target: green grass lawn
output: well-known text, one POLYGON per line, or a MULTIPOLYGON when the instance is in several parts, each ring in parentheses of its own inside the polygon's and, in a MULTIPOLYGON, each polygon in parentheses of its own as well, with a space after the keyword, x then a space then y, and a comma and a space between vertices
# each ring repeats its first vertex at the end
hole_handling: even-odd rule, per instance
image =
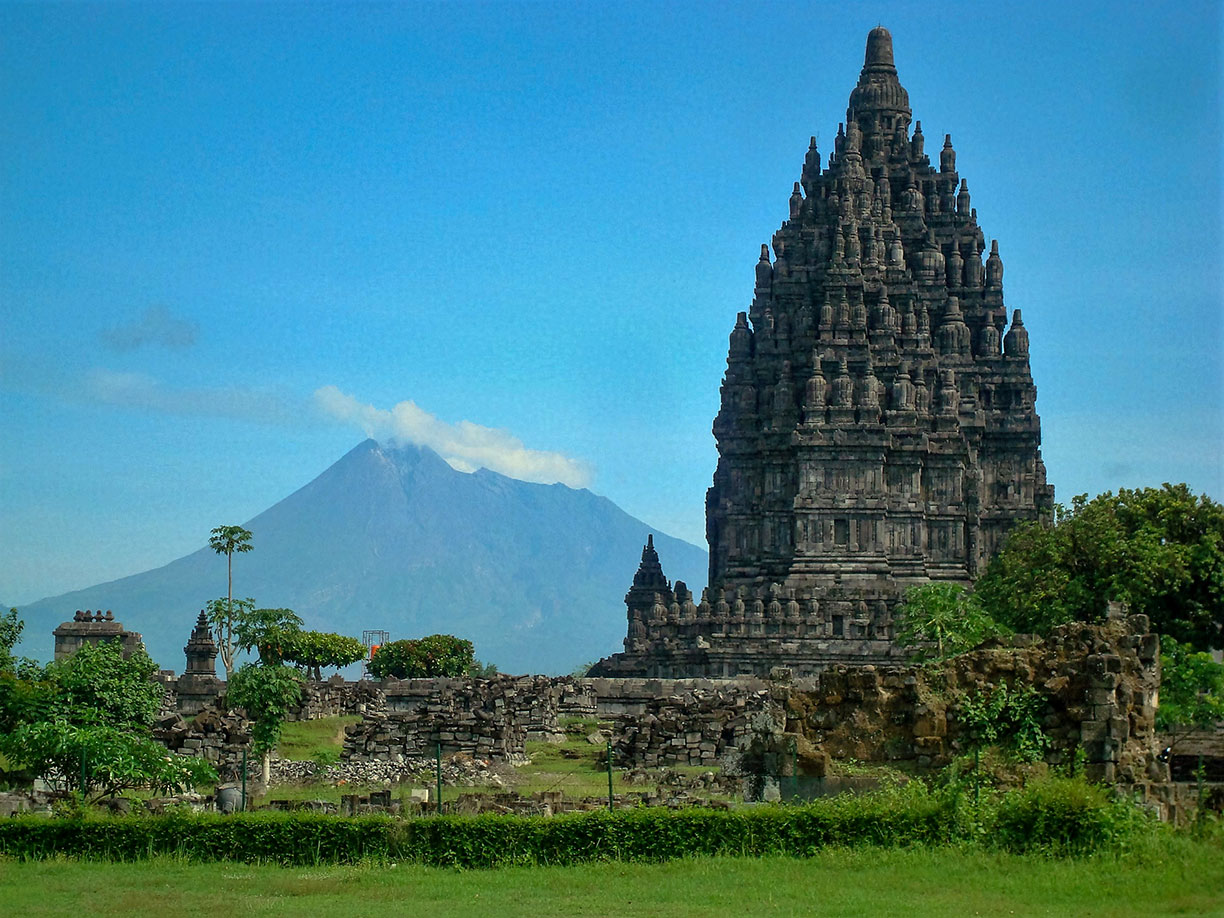
POLYGON ((307 721, 288 722, 283 725, 281 736, 277 746, 277 755, 282 758, 298 761, 310 761, 319 753, 338 755, 343 747, 344 727, 361 722, 360 716, 338 716, 307 721))
POLYGON ((1140 854, 1061 860, 1003 855, 957 848, 828 850, 808 859, 691 859, 656 865, 609 863, 563 868, 515 868, 475 871, 384 865, 348 867, 284 868, 230 864, 188 864, 166 859, 130 864, 55 861, 22 863, 0 861, 0 911, 13 918, 48 916, 253 916, 426 916, 430 918, 495 914, 502 918, 551 918, 555 916, 613 916, 627 918, 666 916, 906 916, 1105 916, 1224 915, 1224 853, 1219 844, 1181 838, 1155 840, 1140 854))
MULTIPOLYGON (((501 769, 506 777, 506 786, 444 786, 443 800, 453 800, 463 793, 489 793, 512 789, 525 796, 544 791, 559 791, 568 799, 606 798, 608 787, 604 746, 590 743, 585 736, 599 726, 597 721, 571 719, 563 723, 569 735, 563 743, 531 742, 525 748, 532 761, 515 769, 501 769)), ((278 757, 299 761, 310 761, 320 754, 338 755, 343 745, 344 726, 360 721, 359 717, 334 717, 310 721, 285 723, 277 750, 278 757)), ((274 785, 267 795, 252 796, 253 805, 261 805, 272 799, 339 801, 341 794, 364 793, 382 788, 369 786, 335 785, 319 782, 296 785, 274 785)), ((613 789, 616 794, 651 790, 654 785, 628 785, 620 768, 613 768, 613 789)), ((414 782, 415 786, 434 788, 432 772, 414 782)), ((709 768, 681 766, 672 770, 698 775, 709 768)))

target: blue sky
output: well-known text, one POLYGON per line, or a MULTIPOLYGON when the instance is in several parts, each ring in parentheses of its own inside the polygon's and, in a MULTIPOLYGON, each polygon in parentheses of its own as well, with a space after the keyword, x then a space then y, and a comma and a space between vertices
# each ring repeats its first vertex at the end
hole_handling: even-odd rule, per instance
POLYGON ((717 459, 710 431, 730 327, 749 301, 758 248, 780 224, 811 133, 827 153, 859 71, 867 30, 881 22, 893 32, 898 70, 930 143, 950 131, 986 235, 1001 242, 1007 305, 1025 311, 1048 469, 1059 498, 1176 480, 1224 498, 1224 320, 1221 305, 1221 4, 1209 3, 938 4, 828 4, 584 3, 0 4, 0 600, 19 603, 151 568, 202 546, 212 526, 244 521, 307 482, 370 432, 434 444, 459 465, 589 487, 663 530, 704 545, 703 499, 717 459))

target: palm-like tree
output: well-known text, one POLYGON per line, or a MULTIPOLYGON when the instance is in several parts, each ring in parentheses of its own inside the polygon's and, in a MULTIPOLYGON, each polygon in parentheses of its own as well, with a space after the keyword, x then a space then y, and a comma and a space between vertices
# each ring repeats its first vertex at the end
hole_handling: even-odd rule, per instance
POLYGON ((215 527, 211 532, 209 545, 216 553, 227 555, 228 582, 226 614, 227 623, 230 627, 226 629, 227 635, 222 637, 220 649, 223 664, 226 668, 227 678, 232 674, 233 664, 232 625, 233 621, 232 554, 252 551, 253 547, 251 543, 252 533, 237 525, 215 527))

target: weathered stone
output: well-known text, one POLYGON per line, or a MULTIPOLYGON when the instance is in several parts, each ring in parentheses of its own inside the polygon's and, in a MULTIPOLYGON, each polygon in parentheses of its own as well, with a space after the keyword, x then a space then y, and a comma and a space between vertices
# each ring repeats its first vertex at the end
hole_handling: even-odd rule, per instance
POLYGON ((809 676, 839 661, 870 663, 898 658, 891 617, 906 587, 932 580, 969 584, 1017 521, 1050 518, 1054 500, 1040 452, 1040 427, 1029 363, 1029 336, 1017 309, 1007 333, 1002 284, 1003 264, 994 241, 984 265, 985 240, 948 138, 937 170, 924 152, 920 123, 912 129, 908 95, 898 80, 889 32, 879 27, 869 34, 864 65, 826 169, 813 139, 785 221, 761 252, 750 310, 739 313, 731 335, 719 411, 712 426, 720 457, 706 501, 710 558, 709 587, 696 604, 684 583, 669 585, 650 539, 627 597, 628 629, 624 651, 598 663, 591 674, 670 676, 765 674, 784 666, 795 677, 809 676))

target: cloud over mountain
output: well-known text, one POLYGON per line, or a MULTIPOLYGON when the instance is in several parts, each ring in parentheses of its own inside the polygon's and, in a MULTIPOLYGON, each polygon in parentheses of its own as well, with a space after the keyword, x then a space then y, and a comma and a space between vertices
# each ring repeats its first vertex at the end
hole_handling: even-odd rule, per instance
POLYGON ((585 487, 591 481, 591 470, 586 463, 560 453, 526 448, 522 441, 506 430, 486 427, 465 420, 452 424, 441 420, 409 400, 401 401, 389 409, 377 408, 339 390, 336 386, 329 385, 316 390, 314 396, 316 404, 324 414, 342 422, 354 425, 368 436, 379 440, 431 448, 457 470, 470 472, 482 467, 519 480, 544 484, 561 483, 574 488, 585 487))

